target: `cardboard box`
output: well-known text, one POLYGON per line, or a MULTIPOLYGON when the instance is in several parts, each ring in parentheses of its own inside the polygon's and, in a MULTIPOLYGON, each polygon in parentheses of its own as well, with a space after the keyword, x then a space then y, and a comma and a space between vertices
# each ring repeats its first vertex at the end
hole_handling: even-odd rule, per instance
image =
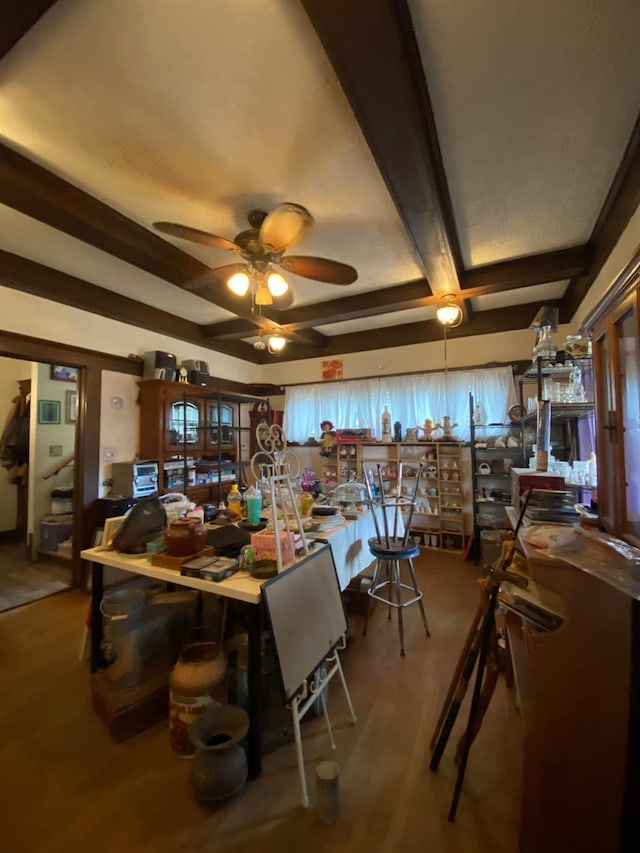
POLYGON ((56 552, 58 549, 58 544, 70 538, 72 531, 72 522, 40 522, 39 527, 39 548, 42 550, 56 552))
POLYGON ((520 496, 530 488, 540 489, 561 490, 564 488, 564 476, 548 472, 540 472, 527 468, 511 468, 511 497, 512 505, 518 512, 520 505, 520 496))

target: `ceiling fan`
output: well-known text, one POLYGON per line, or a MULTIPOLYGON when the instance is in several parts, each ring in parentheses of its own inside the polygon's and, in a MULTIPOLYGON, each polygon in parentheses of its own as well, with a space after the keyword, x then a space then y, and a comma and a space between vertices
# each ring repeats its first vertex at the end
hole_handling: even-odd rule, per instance
POLYGON ((210 246, 230 250, 241 256, 245 261, 217 267, 197 281, 187 285, 185 289, 196 290, 225 282, 235 294, 244 296, 251 286, 251 293, 256 305, 270 305, 276 300, 281 307, 286 307, 281 299, 289 290, 287 282, 273 267, 311 279, 335 285, 349 285, 357 279, 357 271, 347 264, 319 257, 300 255, 284 255, 288 248, 301 239, 314 223, 313 217, 304 206, 290 202, 278 204, 270 213, 259 209, 250 210, 247 217, 250 228, 241 232, 232 240, 181 224, 161 221, 153 223, 156 229, 166 234, 210 246))

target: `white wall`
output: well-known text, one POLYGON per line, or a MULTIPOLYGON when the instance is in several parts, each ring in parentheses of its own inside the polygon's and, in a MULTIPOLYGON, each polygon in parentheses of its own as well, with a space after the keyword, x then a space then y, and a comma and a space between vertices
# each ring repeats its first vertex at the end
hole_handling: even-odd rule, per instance
MULTIPOLYGON (((18 381, 31 378, 31 363, 23 360, 0 357, 0 431, 4 428, 6 419, 11 407, 11 402, 19 393, 18 381)), ((0 531, 14 530, 16 525, 17 501, 17 490, 16 486, 8 482, 6 469, 0 467, 0 531)))
POLYGON ((104 497, 110 493, 110 487, 105 486, 105 481, 111 478, 111 462, 129 461, 138 458, 139 446, 139 430, 138 377, 110 371, 102 371, 102 389, 100 431, 100 481, 99 496, 104 497))
POLYGON ((2 308, 2 328, 7 331, 124 357, 131 355, 142 356, 145 351, 160 350, 175 354, 179 362, 188 358, 207 360, 212 375, 247 383, 256 381, 256 368, 253 364, 172 338, 43 299, 0 286, 0 304, 2 308))

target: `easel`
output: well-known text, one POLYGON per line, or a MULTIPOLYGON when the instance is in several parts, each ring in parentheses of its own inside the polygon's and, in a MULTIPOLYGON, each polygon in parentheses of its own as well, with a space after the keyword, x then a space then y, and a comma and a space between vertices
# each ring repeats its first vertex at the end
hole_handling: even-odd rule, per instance
POLYGON ((337 650, 346 648, 346 642, 343 635, 340 645, 333 650, 326 660, 329 665, 328 671, 324 666, 317 669, 298 695, 293 698, 290 703, 293 723, 298 769, 302 794, 302 803, 305 808, 309 808, 309 800, 306 781, 300 724, 302 719, 319 697, 328 732, 332 751, 336 748, 326 702, 325 690, 334 675, 338 674, 340 678, 353 724, 357 721, 337 650))
POLYGON ((309 806, 300 723, 313 704, 319 699, 327 727, 332 750, 336 748, 328 713, 325 692, 330 681, 336 674, 340 678, 352 721, 356 723, 356 718, 337 650, 345 647, 346 618, 331 548, 328 544, 316 549, 307 557, 265 583, 261 589, 269 619, 281 676, 285 701, 291 709, 295 741, 298 770, 304 808, 309 806))
POLYGON ((458 770, 448 821, 454 822, 471 746, 478 732, 494 691, 499 672, 499 655, 498 640, 495 622, 495 611, 501 582, 508 582, 525 589, 529 581, 522 575, 508 570, 514 555, 519 531, 531 493, 531 488, 524 497, 520 514, 512 539, 503 542, 501 556, 490 568, 482 584, 481 600, 471 625, 451 683, 431 740, 432 757, 429 766, 433 772, 437 771, 442 756, 463 701, 477 662, 477 669, 467 726, 456 751, 458 770))

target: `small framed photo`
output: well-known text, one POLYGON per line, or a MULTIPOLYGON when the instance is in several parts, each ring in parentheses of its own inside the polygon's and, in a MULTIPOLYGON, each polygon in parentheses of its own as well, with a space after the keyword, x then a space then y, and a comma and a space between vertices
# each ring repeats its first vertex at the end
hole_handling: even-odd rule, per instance
POLYGON ((78 402, 78 393, 74 390, 69 390, 65 392, 65 422, 68 424, 75 424, 77 420, 78 402))
POLYGON ((77 368, 61 365, 51 365, 51 379, 61 381, 74 382, 78 381, 79 368, 77 368))
POLYGON ((122 526, 127 516, 123 515, 124 516, 110 517, 105 520, 101 545, 102 549, 113 550, 113 541, 117 533, 122 526))
POLYGON ((54 400, 38 400, 38 424, 60 424, 61 412, 61 405, 60 401, 54 400))

